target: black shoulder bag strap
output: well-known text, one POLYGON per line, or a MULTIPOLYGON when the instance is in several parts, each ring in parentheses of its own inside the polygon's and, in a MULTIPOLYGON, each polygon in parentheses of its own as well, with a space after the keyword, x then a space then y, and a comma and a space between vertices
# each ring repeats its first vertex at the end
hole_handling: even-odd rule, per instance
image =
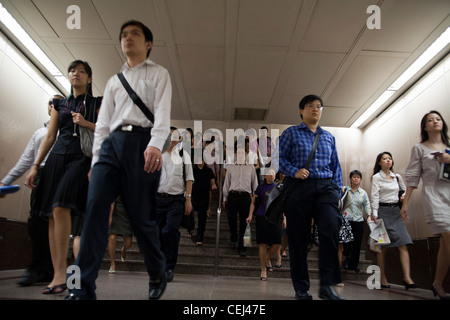
POLYGON ((121 72, 117 74, 122 84, 128 93, 130 97, 133 101, 140 109, 151 122, 153 125, 154 123, 154 116, 149 109, 148 109, 140 98, 131 87, 124 76, 122 72, 121 72))
MULTIPOLYGON (((309 170, 309 167, 315 154, 319 142, 320 134, 321 136, 321 131, 318 131, 315 136, 312 148, 306 163, 305 165, 305 169, 309 170)), ((288 194, 292 191, 299 181, 296 178, 296 181, 290 185, 288 189, 284 192, 286 192, 286 196, 288 194)))
POLYGON ((309 167, 315 154, 319 142, 320 134, 321 136, 321 131, 318 131, 315 137, 312 148, 306 163, 305 165, 305 169, 309 170, 309 167))

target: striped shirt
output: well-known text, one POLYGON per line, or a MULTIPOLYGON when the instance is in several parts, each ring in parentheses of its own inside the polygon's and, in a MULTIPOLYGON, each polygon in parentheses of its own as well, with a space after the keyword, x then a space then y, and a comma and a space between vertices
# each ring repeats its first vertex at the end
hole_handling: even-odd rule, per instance
MULTIPOLYGON (((280 138, 279 145, 279 171, 290 177, 294 177, 298 170, 304 168, 313 145, 315 134, 303 122, 299 125, 290 127, 283 132, 280 138)), ((333 135, 319 126, 316 132, 322 131, 319 141, 315 156, 312 160, 309 170, 309 178, 322 179, 328 179, 332 177, 341 190, 343 185, 342 172, 337 153, 335 139, 333 135)))
POLYGON ((360 222, 364 221, 364 217, 363 215, 364 211, 370 215, 372 211, 371 209, 370 202, 367 192, 360 187, 359 187, 354 193, 350 185, 347 188, 352 199, 352 204, 345 210, 346 216, 349 221, 360 222))

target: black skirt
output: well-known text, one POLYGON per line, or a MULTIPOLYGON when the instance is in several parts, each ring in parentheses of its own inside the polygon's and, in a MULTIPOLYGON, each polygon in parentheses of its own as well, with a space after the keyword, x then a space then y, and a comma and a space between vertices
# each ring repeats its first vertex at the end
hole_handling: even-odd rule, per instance
POLYGON ((281 244, 281 240, 282 220, 278 223, 274 224, 267 222, 266 217, 262 215, 256 215, 256 244, 266 244, 270 245, 277 244, 281 244))
POLYGON ((109 234, 125 236, 132 236, 133 232, 128 216, 123 204, 121 197, 118 197, 115 202, 114 208, 112 214, 112 219, 109 231, 109 234))
POLYGON ((36 191, 36 201, 32 209, 32 213, 44 216, 51 216, 54 207, 70 208, 72 215, 83 216, 86 210, 87 195, 89 182, 87 175, 90 169, 91 159, 83 154, 73 154, 65 155, 50 153, 42 172, 40 181, 36 191))

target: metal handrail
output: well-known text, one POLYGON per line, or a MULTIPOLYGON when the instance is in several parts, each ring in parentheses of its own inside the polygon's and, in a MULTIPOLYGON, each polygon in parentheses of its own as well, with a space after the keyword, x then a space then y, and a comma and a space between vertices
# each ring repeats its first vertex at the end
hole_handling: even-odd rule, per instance
POLYGON ((215 252, 214 273, 214 277, 218 276, 219 255, 220 229, 220 224, 222 207, 222 203, 223 183, 222 184, 223 176, 223 164, 219 164, 219 176, 218 183, 219 197, 217 210, 216 235, 215 252))

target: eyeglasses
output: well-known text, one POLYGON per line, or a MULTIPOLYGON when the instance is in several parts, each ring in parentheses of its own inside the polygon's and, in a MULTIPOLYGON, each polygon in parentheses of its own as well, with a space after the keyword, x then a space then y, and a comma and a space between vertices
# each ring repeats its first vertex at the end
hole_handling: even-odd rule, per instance
POLYGON ((316 109, 322 111, 324 107, 320 105, 313 105, 309 104, 305 106, 307 108, 313 110, 311 109, 316 109))

